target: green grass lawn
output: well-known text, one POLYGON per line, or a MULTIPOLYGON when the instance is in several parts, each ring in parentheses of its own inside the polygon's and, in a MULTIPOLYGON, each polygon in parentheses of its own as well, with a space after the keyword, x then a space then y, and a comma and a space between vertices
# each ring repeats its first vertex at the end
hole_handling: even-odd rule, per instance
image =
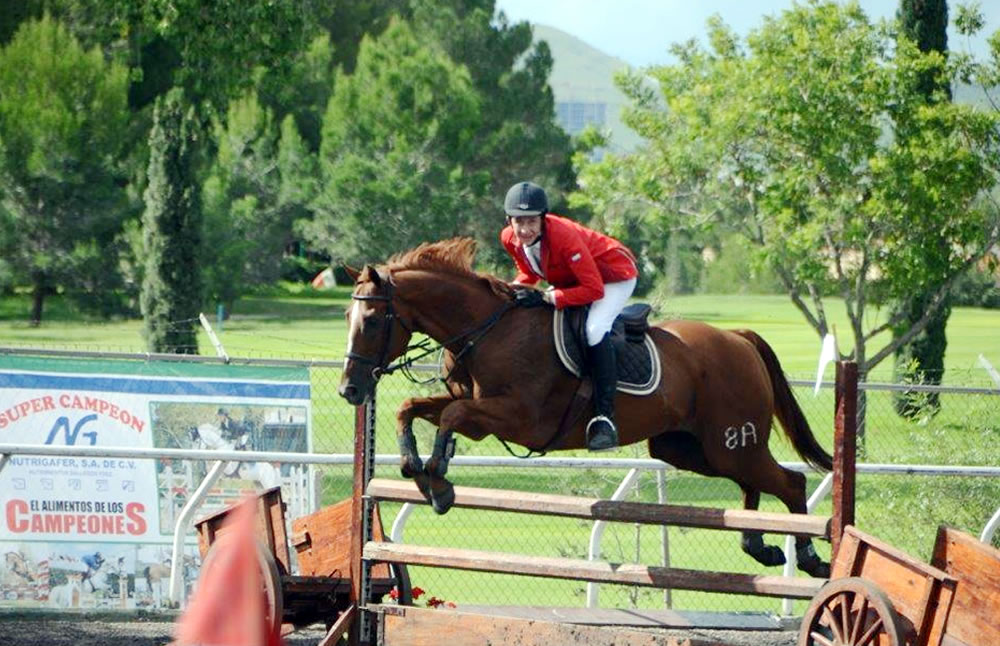
MULTIPOLYGON (((214 312, 206 312, 229 356, 341 360, 346 343, 344 308, 349 304, 349 288, 342 287, 320 292, 304 287, 244 298, 237 303, 229 319, 219 323, 214 312)), ((811 378, 814 374, 821 341, 787 297, 778 295, 696 295, 672 297, 659 306, 659 318, 684 318, 701 320, 723 328, 750 328, 762 335, 774 348, 787 374, 794 377, 811 378)), ((5 345, 131 352, 146 352, 140 320, 104 322, 86 319, 72 312, 58 296, 47 299, 44 322, 37 328, 27 324, 29 302, 26 296, 0 298, 0 342, 5 345)), ((955 307, 949 322, 945 370, 959 378, 971 371, 985 377, 978 360, 980 353, 1000 367, 1000 311, 955 307)), ((832 323, 836 325, 841 352, 849 351, 853 344, 842 302, 831 298, 825 306, 832 323)), ((891 362, 885 361, 871 374, 872 381, 891 381, 891 362)), ((199 342, 202 354, 214 353, 206 334, 200 333, 199 342)), ((868 343, 869 356, 884 344, 886 337, 880 336, 868 343)))

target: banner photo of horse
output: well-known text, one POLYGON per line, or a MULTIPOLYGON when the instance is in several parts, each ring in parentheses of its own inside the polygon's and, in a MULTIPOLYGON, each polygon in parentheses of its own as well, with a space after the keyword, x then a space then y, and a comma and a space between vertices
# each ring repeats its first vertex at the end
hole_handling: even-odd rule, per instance
MULTIPOLYGON (((306 406, 269 406, 220 402, 194 405, 165 402, 151 404, 153 442, 156 447, 224 451, 308 452, 311 448, 308 426, 308 410, 306 406)), ((281 464, 253 460, 228 462, 222 476, 210 491, 199 513, 207 514, 224 508, 236 501, 246 492, 257 491, 279 486, 292 511, 310 509, 309 466, 281 464)), ((172 532, 173 522, 189 497, 205 476, 211 464, 203 461, 157 460, 157 476, 161 495, 159 501, 160 527, 172 532)))

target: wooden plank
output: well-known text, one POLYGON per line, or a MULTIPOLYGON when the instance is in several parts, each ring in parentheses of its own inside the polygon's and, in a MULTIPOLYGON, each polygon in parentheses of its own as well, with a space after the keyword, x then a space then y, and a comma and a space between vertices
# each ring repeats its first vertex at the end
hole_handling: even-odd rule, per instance
POLYGON ((791 629, 775 615, 769 612, 746 612, 690 611, 659 608, 602 608, 535 606, 500 606, 469 604, 462 603, 458 609, 464 612, 494 616, 576 624, 686 630, 703 629, 753 631, 780 631, 791 629))
POLYGON ((612 628, 480 615, 456 610, 423 608, 408 606, 375 606, 371 608, 378 614, 379 643, 385 646, 479 646, 502 643, 523 646, 548 646, 563 644, 582 646, 614 644, 618 646, 725 646, 719 642, 660 634, 651 631, 625 628, 612 628))
POLYGON ((821 579, 769 576, 689 570, 633 564, 624 564, 460 549, 375 542, 369 542, 364 546, 363 558, 381 561, 458 569, 642 586, 647 587, 709 591, 766 596, 811 599, 826 581, 821 579))
POLYGON ((941 525, 938 532, 932 563, 958 579, 944 631, 949 638, 968 644, 1000 644, 1000 551, 959 530, 941 525))
POLYGON ((268 523, 270 530, 270 535, 273 542, 272 548, 281 574, 287 574, 291 572, 291 562, 285 520, 285 505, 282 499, 280 487, 276 487, 261 494, 261 500, 264 507, 263 512, 269 516, 268 523))
MULTIPOLYGON (((829 538, 830 519, 811 515, 708 508, 619 501, 528 492, 455 486, 455 507, 621 522, 733 530, 753 530, 829 538)), ((412 481, 372 479, 366 492, 375 499, 400 502, 427 503, 412 481)))
MULTIPOLYGON (((254 536, 274 555, 281 574, 290 573, 290 561, 284 522, 284 504, 281 498, 280 487, 274 487, 256 494, 256 509, 254 531, 254 536)), ((231 512, 240 502, 206 515, 196 520, 195 525, 198 535, 199 554, 204 558, 210 546, 227 532, 226 522, 231 512)))
POLYGON ((832 494, 833 502, 833 513, 831 525, 831 554, 837 555, 841 538, 846 527, 854 524, 857 429, 858 365, 852 361, 838 361, 836 365, 836 381, 832 494))
POLYGON ((850 526, 845 527, 831 566, 831 579, 843 578, 852 576, 852 569, 858 558, 857 556, 861 541, 861 537, 855 527, 850 526))
POLYGON ((339 617, 330 628, 327 633, 317 646, 332 646, 336 645, 351 626, 358 608, 355 604, 351 604, 339 617))
MULTIPOLYGON (((351 521, 353 510, 351 499, 345 499, 336 504, 325 507, 311 514, 294 520, 292 524, 292 543, 297 553, 300 576, 334 577, 349 579, 353 576, 351 565, 351 542, 352 528, 351 521)), ((384 541, 384 534, 377 505, 374 512, 373 529, 375 540, 384 541)), ((372 570, 372 577, 376 579, 388 579, 392 576, 388 565, 381 564, 372 570)))

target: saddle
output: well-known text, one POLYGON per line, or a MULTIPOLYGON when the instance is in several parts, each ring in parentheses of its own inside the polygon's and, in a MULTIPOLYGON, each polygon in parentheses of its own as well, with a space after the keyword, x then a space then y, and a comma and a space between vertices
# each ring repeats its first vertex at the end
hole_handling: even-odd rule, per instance
MULTIPOLYGON (((649 304, 636 304, 628 305, 612 324, 611 341, 615 349, 618 375, 617 390, 632 395, 648 395, 659 386, 661 376, 660 357, 652 340, 648 334, 648 316, 651 310, 649 304)), ((554 341, 557 353, 563 366, 576 377, 582 378, 584 374, 585 338, 584 326, 589 308, 585 306, 568 308, 555 311, 553 326, 554 341)))

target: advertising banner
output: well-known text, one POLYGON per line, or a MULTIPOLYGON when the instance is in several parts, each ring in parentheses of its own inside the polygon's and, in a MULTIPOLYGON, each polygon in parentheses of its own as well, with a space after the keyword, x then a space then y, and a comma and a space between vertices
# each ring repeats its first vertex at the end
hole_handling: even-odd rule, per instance
MULTIPOLYGON (((200 461, 14 455, 0 473, 0 547, 5 557, 0 573, 0 605, 66 607, 157 607, 165 602, 170 569, 171 540, 177 516, 212 464, 200 461)), ((308 373, 306 369, 117 361, 90 361, 0 357, 0 442, 43 445, 302 452, 310 451, 308 373)), ((243 492, 279 486, 291 510, 311 509, 309 467, 261 462, 230 462, 200 511, 203 515, 237 501, 243 492)), ((197 550, 190 540, 183 567, 189 586, 197 573, 197 550)))

